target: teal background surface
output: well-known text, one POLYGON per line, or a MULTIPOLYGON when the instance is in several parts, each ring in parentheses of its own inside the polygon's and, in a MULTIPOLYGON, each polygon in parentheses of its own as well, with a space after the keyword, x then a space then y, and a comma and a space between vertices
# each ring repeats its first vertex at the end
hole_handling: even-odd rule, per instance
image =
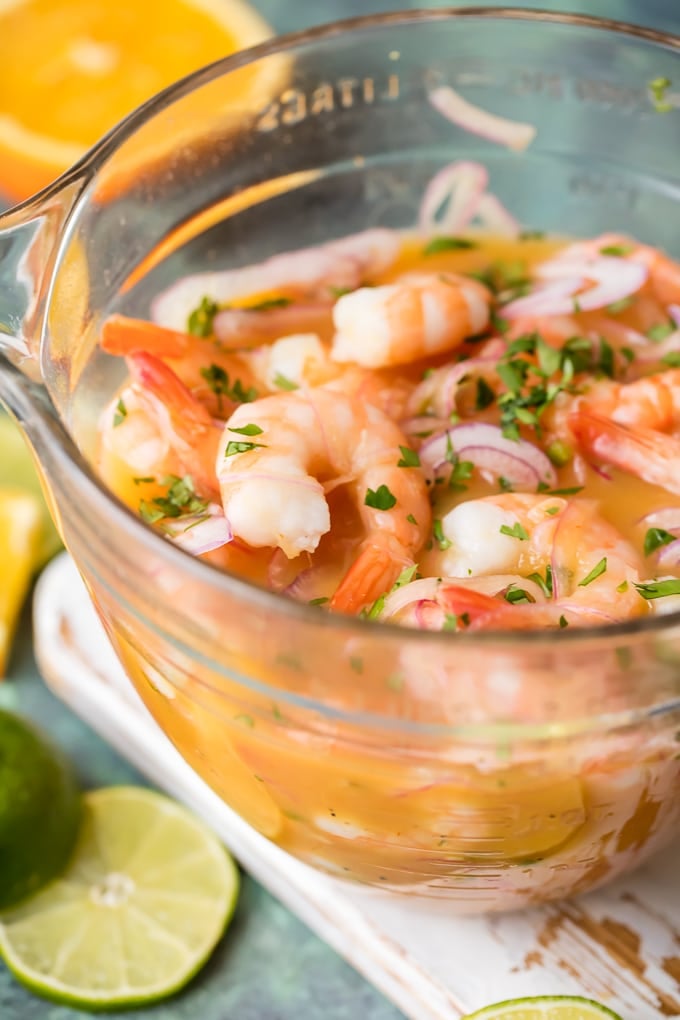
MULTIPOLYGON (((130 1014, 106 1014, 114 1020, 125 1015, 141 1020, 366 1020, 399 1020, 403 1015, 256 883, 246 877, 236 918, 208 966, 179 997, 155 1007, 130 1014)), ((0 686, 0 705, 28 715, 45 727, 74 760, 84 787, 141 782, 136 772, 55 699, 40 680, 32 654, 30 616, 26 611, 6 683, 0 686)), ((395 0, 254 0, 255 4, 278 32, 292 31, 340 18, 399 9, 437 8, 464 5, 440 2, 420 3, 395 0)), ((680 0, 572 0, 561 4, 545 0, 537 3, 515 3, 507 6, 555 11, 566 10, 628 21, 680 33, 680 0)), ((0 1020, 75 1020, 89 1014, 43 1002, 24 991, 0 963, 0 1020)), ((482 0, 475 7, 499 6, 482 0)))

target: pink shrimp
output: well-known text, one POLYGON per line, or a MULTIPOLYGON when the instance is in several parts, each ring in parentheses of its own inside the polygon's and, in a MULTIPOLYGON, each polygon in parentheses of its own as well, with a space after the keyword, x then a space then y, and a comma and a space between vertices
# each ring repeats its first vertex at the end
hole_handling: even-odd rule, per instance
POLYGON ((336 330, 332 348, 333 360, 343 363, 350 362, 371 368, 410 363, 428 356, 455 349, 467 338, 482 331, 488 325, 491 294, 483 285, 469 278, 448 273, 409 273, 398 278, 393 284, 356 290, 339 298, 334 307, 333 317, 336 330))

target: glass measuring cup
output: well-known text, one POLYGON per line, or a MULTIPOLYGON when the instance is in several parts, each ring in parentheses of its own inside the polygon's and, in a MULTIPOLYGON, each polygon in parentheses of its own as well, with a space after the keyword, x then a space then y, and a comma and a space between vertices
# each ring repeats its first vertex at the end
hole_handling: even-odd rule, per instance
POLYGON ((90 466, 97 416, 121 379, 122 367, 96 347, 101 320, 113 311, 145 316, 155 293, 191 270, 251 264, 269 255, 374 226, 410 227, 427 180, 451 159, 476 159, 488 167, 493 191, 525 225, 575 236, 620 229, 678 254, 673 214, 680 191, 677 169, 678 109, 660 115, 648 98, 648 80, 678 75, 678 39, 579 17, 487 9, 421 12, 364 19, 271 42, 193 75, 135 113, 54 186, 0 220, 0 395, 22 424, 42 465, 55 516, 121 659, 148 708, 191 765, 248 821, 302 859, 352 879, 419 894, 445 896, 462 909, 499 909, 583 891, 634 866, 677 829, 680 620, 677 614, 596 630, 478 637, 414 632, 321 613, 273 595, 190 557, 155 534, 100 485, 90 466), (431 107, 428 93, 448 83, 478 106, 537 127, 536 142, 521 154, 453 127, 431 107))

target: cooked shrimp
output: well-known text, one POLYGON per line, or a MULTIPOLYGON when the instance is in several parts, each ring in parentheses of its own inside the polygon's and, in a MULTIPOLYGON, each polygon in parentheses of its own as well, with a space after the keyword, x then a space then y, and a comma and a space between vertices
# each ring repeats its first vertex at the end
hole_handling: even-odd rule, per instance
POLYGON ((490 291, 477 281, 453 274, 408 273, 399 278, 396 283, 372 288, 362 288, 339 298, 334 307, 333 316, 336 331, 332 348, 332 357, 339 362, 350 362, 372 368, 409 363, 428 356, 454 349, 467 338, 484 330, 489 322, 490 291))
MULTIPOLYGON (((239 407, 226 423, 218 454, 218 475, 224 508, 235 535, 254 547, 279 547, 290 559, 305 551, 313 552, 330 528, 330 516, 325 492, 339 484, 350 485, 370 546, 380 548, 391 566, 387 588, 424 541, 430 525, 430 509, 424 478, 419 470, 398 466, 405 439, 400 429, 375 407, 327 388, 279 394, 239 407)), ((369 602, 384 590, 383 575, 375 576, 360 597, 369 602)), ((363 579, 354 574, 357 585, 363 579)))
POLYGON ((442 518, 442 532, 450 546, 437 557, 441 572, 456 588, 453 578, 464 578, 466 583, 456 592, 446 589, 447 605, 455 596, 457 608, 449 611, 470 614, 471 626, 503 628, 558 625, 561 616, 569 623, 606 622, 639 614, 645 611, 645 604, 633 586, 640 578, 641 560, 635 550, 612 525, 600 516, 593 501, 578 499, 572 500, 535 494, 506 493, 460 503, 442 518), (553 597, 545 604, 512 604, 475 591, 474 596, 469 595, 468 579, 502 574, 545 575, 549 567, 553 597))
POLYGON ((596 458, 674 493, 680 493, 680 438, 670 434, 680 423, 680 369, 669 370, 625 384, 610 382, 596 384, 585 396, 578 398, 568 418, 569 427, 583 451, 596 458))

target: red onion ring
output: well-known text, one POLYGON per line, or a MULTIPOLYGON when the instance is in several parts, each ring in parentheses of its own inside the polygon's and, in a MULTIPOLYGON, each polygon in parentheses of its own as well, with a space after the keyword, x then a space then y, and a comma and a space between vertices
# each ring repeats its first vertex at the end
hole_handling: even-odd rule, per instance
POLYGON ((680 329, 680 305, 676 304, 670 304, 667 308, 669 315, 673 321, 676 326, 680 329))
POLYGON ((637 523, 645 526, 649 528, 660 528, 674 534, 677 532, 680 536, 680 507, 676 506, 669 506, 652 511, 639 518, 637 523))
POLYGON ((521 231, 521 226, 519 222, 505 207, 496 196, 490 193, 485 193, 479 201, 476 212, 476 217, 481 227, 494 234, 511 238, 517 238, 521 231))
POLYGON ((658 566, 666 568, 678 568, 680 565, 680 538, 674 539, 676 540, 665 545, 658 550, 657 558, 658 566))
POLYGON ((237 350, 259 345, 264 342, 282 337, 293 331, 297 333, 319 330, 324 324, 331 324, 332 303, 319 302, 312 303, 296 303, 291 306, 260 311, 235 308, 224 309, 217 314, 213 321, 213 333, 226 350, 237 350))
POLYGON ((499 477, 507 478, 515 487, 535 490, 540 482, 553 486, 557 484, 557 475, 547 455, 537 447, 523 439, 516 440, 506 439, 498 426, 485 423, 476 422, 450 428, 444 433, 427 440, 420 449, 421 465, 430 479, 434 479, 447 462, 448 441, 455 453, 462 459, 472 461, 479 470, 495 479, 499 477))
POLYGON ((526 149, 534 139, 537 133, 536 128, 532 125, 515 121, 495 115, 472 104, 449 86, 442 86, 433 90, 428 97, 432 106, 447 119, 462 129, 496 143, 518 151, 526 149))
POLYGON ((475 216, 479 202, 483 195, 488 183, 488 172, 484 166, 475 162, 458 161, 445 166, 430 181, 423 196, 420 207, 419 222, 421 229, 427 232, 446 230, 456 233, 464 230, 475 216), (437 220, 437 213, 448 198, 448 205, 441 220, 437 220))
POLYGON ((163 531, 168 538, 186 551, 198 556, 222 547, 232 541, 233 535, 228 521, 221 507, 216 504, 210 503, 205 511, 177 519, 170 519, 163 522, 163 531))

